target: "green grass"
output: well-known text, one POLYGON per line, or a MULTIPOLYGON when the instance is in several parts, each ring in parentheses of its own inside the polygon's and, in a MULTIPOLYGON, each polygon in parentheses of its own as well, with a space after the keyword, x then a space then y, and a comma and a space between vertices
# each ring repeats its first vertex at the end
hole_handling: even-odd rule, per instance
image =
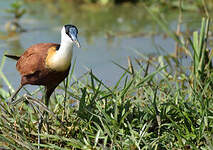
MULTIPOLYGON (((46 125, 44 125, 41 136, 42 142, 41 147, 49 149, 145 149, 185 149, 189 148, 194 149, 213 149, 213 143, 212 136, 213 130, 213 126, 212 79, 207 79, 205 86, 197 88, 191 86, 191 81, 190 77, 183 74, 184 78, 180 78, 177 80, 170 81, 165 73, 167 66, 157 67, 155 72, 149 72, 144 78, 144 68, 135 71, 134 76, 129 75, 126 71, 114 87, 108 87, 103 83, 91 72, 76 82, 71 87, 71 75, 69 78, 67 92, 66 113, 63 113, 63 105, 64 95, 56 93, 52 98, 48 121, 49 127, 49 134, 47 131, 46 125), (71 107, 72 101, 67 99, 74 98, 79 103, 71 107)), ((13 111, 11 111, 12 106, 8 106, 6 100, 10 97, 5 97, 1 94, 0 140, 3 147, 11 149, 36 149, 37 145, 37 122, 39 118, 39 113, 38 106, 42 107, 38 104, 36 104, 34 99, 23 97, 22 101, 15 106, 13 111)))
MULTIPOLYGON (((169 67, 172 61, 178 62, 181 58, 167 58, 159 56, 156 62, 152 61, 145 57, 146 61, 142 62, 136 60, 138 66, 132 66, 129 58, 129 67, 122 66, 116 63, 113 63, 123 70, 123 74, 114 86, 109 87, 104 83, 90 70, 77 80, 73 75, 75 67, 75 62, 73 65, 69 76, 67 80, 59 86, 59 90, 52 95, 49 109, 43 106, 42 102, 38 100, 38 93, 44 89, 40 88, 28 95, 21 96, 15 105, 9 105, 7 102, 11 94, 0 88, 0 145, 5 148, 12 149, 37 149, 37 136, 38 120, 43 111, 48 111, 48 115, 49 132, 45 121, 42 130, 40 147, 46 149, 204 149, 213 149, 213 78, 211 62, 212 58, 212 54, 207 49, 209 19, 202 19, 200 32, 194 31, 192 38, 187 39, 191 45, 189 46, 184 42, 166 26, 165 22, 161 22, 153 13, 153 17, 172 38, 177 41, 181 49, 184 49, 189 55, 192 62, 192 66, 184 66, 178 65, 174 73, 169 67), (66 103, 64 103, 64 97, 66 97, 66 103), (64 105, 66 109, 64 113, 64 105), (63 92, 66 91, 66 96, 63 92)), ((3 57, 0 67, 0 75, 8 87, 12 90, 11 85, 2 71, 5 60, 3 57)))

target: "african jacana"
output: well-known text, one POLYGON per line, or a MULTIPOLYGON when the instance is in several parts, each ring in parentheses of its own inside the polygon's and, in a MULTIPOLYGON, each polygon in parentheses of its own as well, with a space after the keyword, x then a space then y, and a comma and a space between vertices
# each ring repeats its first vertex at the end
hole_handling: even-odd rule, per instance
MULTIPOLYGON (((29 48, 21 56, 7 55, 4 56, 17 60, 16 68, 19 72, 21 76, 21 83, 19 87, 11 98, 13 102, 15 97, 24 85, 28 84, 35 85, 41 85, 45 86, 46 90, 45 97, 45 105, 48 107, 50 97, 53 92, 58 85, 68 76, 71 63, 73 46, 75 43, 80 48, 80 44, 77 37, 78 29, 73 25, 64 25, 61 31, 61 44, 51 43, 42 43, 33 45, 29 48)), ((43 120, 41 117, 40 120, 38 132, 40 133, 41 127, 43 120)))
POLYGON ((21 56, 5 55, 7 57, 17 60, 16 68, 21 75, 21 83, 19 87, 11 98, 13 102, 15 97, 24 85, 28 84, 35 85, 41 85, 45 86, 46 90, 45 97, 45 104, 48 106, 50 96, 55 89, 68 75, 71 63, 73 47, 73 43, 80 47, 80 45, 77 38, 78 30, 74 25, 64 25, 61 31, 61 44, 51 43, 41 43, 33 45, 26 50, 21 56))

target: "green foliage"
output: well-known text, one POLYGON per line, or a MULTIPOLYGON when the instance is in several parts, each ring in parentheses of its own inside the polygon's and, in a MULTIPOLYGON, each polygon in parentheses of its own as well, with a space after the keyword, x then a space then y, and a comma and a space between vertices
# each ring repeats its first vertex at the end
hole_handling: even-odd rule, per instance
MULTIPOLYGON (((99 4, 103 5, 112 4, 118 5, 126 3, 131 3, 135 4, 142 3, 146 5, 151 8, 151 9, 156 10, 160 7, 164 8, 162 9, 174 8, 178 8, 179 6, 179 0, 79 0, 79 2, 89 4, 93 3, 94 4, 99 4)), ((207 5, 212 7, 212 1, 210 0, 191 0, 185 1, 183 0, 184 3, 183 8, 185 10, 190 10, 188 11, 195 10, 199 10, 204 11, 205 8, 204 7, 203 8, 204 2, 206 6, 206 4, 210 4, 211 5, 207 5)))
MULTIPOLYGON (((182 82, 178 80, 169 80, 167 70, 167 66, 162 65, 152 66, 154 71, 150 72, 148 68, 144 70, 143 66, 138 70, 134 69, 134 75, 126 68, 117 64, 119 68, 123 69, 124 73, 114 87, 109 87, 96 77, 94 73, 91 71, 72 83, 72 75, 74 71, 75 62, 67 82, 69 86, 59 86, 63 91, 67 90, 66 101, 66 111, 64 114, 64 96, 56 92, 52 98, 50 110, 46 108, 36 99, 26 96, 22 96, 17 103, 15 107, 12 105, 8 105, 7 100, 8 96, 1 95, 0 130, 1 128, 0 139, 1 145, 10 149, 34 149, 38 146, 37 141, 37 125, 40 114, 42 110, 49 112, 48 121, 49 131, 45 123, 42 130, 40 147, 51 149, 173 149, 205 149, 212 148, 213 144, 212 136, 213 122, 213 115, 212 90, 210 82, 207 82, 203 88, 194 88, 190 86, 190 78, 192 77, 183 74, 184 78, 182 82), (187 84, 188 88, 180 88, 187 84)), ((31 94, 37 98, 37 90, 31 94)))
POLYGON ((23 32, 27 30, 23 29, 19 22, 19 21, 23 16, 26 12, 26 10, 27 9, 23 8, 23 3, 20 1, 16 1, 12 3, 11 2, 10 8, 4 10, 9 14, 12 14, 13 16, 13 18, 5 24, 5 29, 9 32, 23 32))
POLYGON ((26 13, 26 9, 23 8, 23 3, 20 1, 16 1, 12 3, 11 2, 10 8, 5 10, 7 12, 14 15, 14 18, 19 19, 26 13))
POLYGON ((207 49, 207 43, 209 27, 209 19, 207 19, 203 18, 202 21, 200 32, 200 36, 196 30, 193 34, 193 41, 190 40, 192 46, 193 52, 193 61, 194 59, 193 68, 194 68, 193 75, 195 77, 202 83, 200 84, 204 84, 206 77, 209 76, 212 70, 212 66, 211 62, 212 54, 211 54, 209 49, 207 49))
MULTIPOLYGON (((177 66, 175 73, 167 68, 171 65, 170 61, 179 62, 179 58, 167 58, 159 56, 156 62, 148 60, 142 64, 137 60, 138 65, 136 70, 132 65, 128 68, 115 63, 124 73, 113 87, 109 87, 104 83, 91 71, 76 79, 73 75, 75 67, 75 61, 74 63, 69 78, 60 85, 60 90, 54 93, 51 99, 51 104, 49 109, 44 106, 38 99, 38 92, 42 91, 42 87, 33 92, 29 92, 31 96, 25 95, 17 98, 19 100, 12 104, 8 103, 9 93, 0 88, 0 97, 1 101, 0 106, 0 145, 6 149, 37 149, 37 135, 38 120, 43 111, 47 111, 49 115, 47 120, 44 124, 42 130, 40 147, 48 149, 213 149, 213 140, 212 136, 213 130, 213 86, 211 62, 212 54, 207 51, 208 27, 209 23, 209 19, 203 19, 201 26, 200 33, 194 31, 190 46, 191 50, 187 47, 181 36, 177 35, 168 28, 165 20, 163 20, 151 11, 147 9, 153 18, 171 38, 173 38, 191 57, 193 64, 185 71, 182 71, 182 66, 177 66), (62 95, 61 91, 66 91, 66 95, 62 95), (192 71, 189 68, 193 66, 192 71)), ((3 57, 0 67, 0 75, 8 87, 12 90, 11 85, 2 71, 5 60, 3 57)))

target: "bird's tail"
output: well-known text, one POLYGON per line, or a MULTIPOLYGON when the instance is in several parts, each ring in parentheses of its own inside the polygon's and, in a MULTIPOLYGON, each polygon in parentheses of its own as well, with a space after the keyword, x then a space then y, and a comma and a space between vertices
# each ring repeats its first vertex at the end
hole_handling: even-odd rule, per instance
POLYGON ((16 55, 5 54, 4 56, 5 56, 12 59, 17 60, 21 57, 16 55))

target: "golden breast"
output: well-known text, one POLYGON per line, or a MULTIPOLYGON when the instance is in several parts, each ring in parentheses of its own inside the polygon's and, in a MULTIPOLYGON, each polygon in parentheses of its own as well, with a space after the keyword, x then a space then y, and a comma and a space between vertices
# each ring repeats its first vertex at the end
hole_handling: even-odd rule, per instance
POLYGON ((72 54, 70 55, 68 55, 61 53, 55 49, 57 48, 56 47, 53 47, 49 48, 47 57, 46 58, 46 67, 52 70, 59 71, 66 71, 69 67, 71 63, 71 60, 72 54))

